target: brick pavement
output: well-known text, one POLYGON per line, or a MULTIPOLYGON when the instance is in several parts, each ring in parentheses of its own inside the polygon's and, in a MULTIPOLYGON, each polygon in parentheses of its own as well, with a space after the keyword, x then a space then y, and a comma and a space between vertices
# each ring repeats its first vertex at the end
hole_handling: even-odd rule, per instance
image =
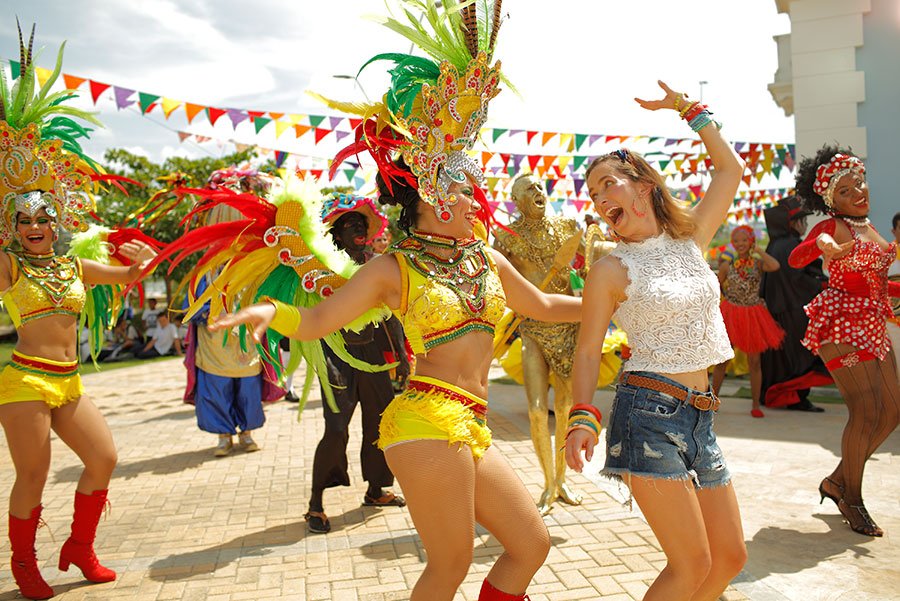
MULTIPOLYGON (((424 554, 406 509, 361 507, 365 484, 359 478, 359 418, 353 420, 349 458, 353 486, 327 490, 324 501, 334 529, 329 535, 308 535, 304 521, 314 450, 322 431, 321 403, 311 400, 299 424, 295 405, 279 401, 267 408, 267 424, 258 434, 261 452, 216 459, 211 452, 216 437, 197 431, 192 408, 180 403, 184 373, 175 360, 85 376, 86 389, 107 417, 119 448, 119 462, 111 486, 112 510, 101 524, 96 545, 104 563, 120 573, 117 582, 91 586, 73 572, 59 573, 55 567, 59 547, 68 533, 72 495, 80 471, 78 459, 54 437, 54 458, 44 500, 44 516, 57 542, 40 529, 36 548, 44 576, 63 600, 109 599, 238 601, 244 599, 351 600, 376 601, 404 599, 423 566, 424 554)), ((554 547, 528 591, 534 601, 602 598, 609 601, 639 600, 665 560, 646 522, 615 499, 617 488, 589 474, 572 478, 585 497, 582 507, 557 506, 546 519, 554 547)), ((754 578, 754 552, 769 558, 796 517, 795 513, 775 516, 776 524, 763 538, 750 540, 752 562, 723 599, 763 601, 793 599, 881 599, 876 596, 850 597, 830 596, 830 581, 816 585, 815 565, 804 565, 796 572, 814 572, 803 584, 807 595, 793 596, 778 578, 789 571, 767 568, 763 578, 754 578), (824 596, 808 594, 821 588, 824 596)), ((527 432, 527 416, 519 387, 492 383, 492 424, 496 443, 537 499, 542 480, 527 432)), ((851 533, 830 515, 825 530, 834 529, 839 549, 821 559, 837 561, 881 554, 877 568, 889 567, 878 579, 895 577, 900 555, 889 540, 872 541, 851 533)), ((475 542, 474 563, 456 600, 476 600, 480 584, 501 549, 496 540, 480 529, 475 542)), ((0 601, 17 597, 8 567, 8 545, 4 542, 0 556, 0 601)), ((8 491, 14 477, 6 448, 0 449, 0 489, 8 491)), ((899 532, 896 493, 878 509, 891 508, 892 520, 881 525, 899 532)), ((760 512, 744 518, 748 537, 759 535, 760 512)), ((743 426, 738 425, 739 435, 722 446, 744 447, 743 426)), ((737 473, 754 471, 737 450, 737 473)), ((879 475, 897 491, 897 475, 879 475)), ((868 579, 868 572, 856 574, 858 582, 868 579)), ((802 539, 824 544, 825 537, 802 539)), ((610 395, 598 393, 601 406, 610 395)), ((817 474, 823 469, 815 464, 809 472, 817 474)))

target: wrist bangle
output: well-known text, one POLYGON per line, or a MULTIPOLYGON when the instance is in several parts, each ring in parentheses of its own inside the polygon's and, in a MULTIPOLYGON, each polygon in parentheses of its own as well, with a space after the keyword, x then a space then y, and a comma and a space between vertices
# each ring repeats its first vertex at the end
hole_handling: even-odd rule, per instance
POLYGON ((268 327, 285 336, 290 336, 295 333, 301 324, 302 318, 298 308, 267 296, 264 296, 259 300, 271 303, 275 308, 275 316, 268 327))

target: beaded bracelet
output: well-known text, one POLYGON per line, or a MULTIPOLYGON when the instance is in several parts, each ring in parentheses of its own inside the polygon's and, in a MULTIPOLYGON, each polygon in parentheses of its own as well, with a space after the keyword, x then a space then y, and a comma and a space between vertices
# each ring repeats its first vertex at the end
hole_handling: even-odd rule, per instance
POLYGON ((691 129, 696 132, 700 132, 705 127, 713 123, 717 128, 721 130, 722 126, 721 122, 716 121, 711 118, 711 113, 706 108, 689 122, 691 129))
POLYGON ((674 109, 680 113, 680 105, 685 99, 682 93, 677 93, 675 98, 674 101, 674 109))
POLYGON ((599 443, 599 438, 601 427, 602 415, 598 409, 592 405, 582 404, 577 404, 570 411, 568 420, 566 438, 576 430, 584 430, 593 434, 595 444, 599 443))
POLYGON ((302 318, 297 307, 291 306, 268 296, 264 296, 259 299, 264 302, 270 302, 275 308, 275 316, 268 327, 285 336, 289 336, 295 333, 301 324, 302 318))
POLYGON ((684 119, 686 114, 691 111, 701 103, 697 102, 690 102, 683 107, 679 112, 679 116, 684 119))
POLYGON ((702 104, 698 102, 682 115, 682 118, 689 122, 695 118, 698 115, 705 110, 708 110, 708 106, 702 104))

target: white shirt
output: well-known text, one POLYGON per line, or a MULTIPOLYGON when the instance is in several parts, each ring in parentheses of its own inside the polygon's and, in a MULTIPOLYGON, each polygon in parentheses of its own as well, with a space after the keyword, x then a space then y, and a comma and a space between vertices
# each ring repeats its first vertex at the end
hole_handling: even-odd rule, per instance
POLYGON ((158 326, 156 328, 153 336, 154 342, 154 347, 160 355, 165 355, 170 352, 178 335, 177 327, 174 324, 170 323, 166 327, 158 326))

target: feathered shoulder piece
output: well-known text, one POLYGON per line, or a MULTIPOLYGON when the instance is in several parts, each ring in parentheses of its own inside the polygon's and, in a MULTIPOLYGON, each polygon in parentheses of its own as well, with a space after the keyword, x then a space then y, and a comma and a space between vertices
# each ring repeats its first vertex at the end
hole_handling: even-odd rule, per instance
MULTIPOLYGON (((346 253, 337 249, 320 218, 324 199, 315 184, 290 176, 275 182, 266 199, 249 192, 237 192, 227 188, 181 191, 199 197, 200 201, 184 220, 188 222, 197 218, 207 225, 191 229, 164 249, 155 259, 150 268, 171 258, 170 270, 196 252, 205 251, 185 281, 189 300, 188 318, 208 308, 210 315, 215 316, 247 306, 266 296, 297 306, 308 307, 316 305, 345 283, 359 267, 346 253), (204 288, 198 284, 205 277, 210 284, 204 288), (199 288, 204 290, 198 297, 192 293, 199 288), (226 221, 221 218, 221 214, 230 214, 226 221)), ((292 355, 288 370, 294 370, 302 357, 311 365, 308 377, 321 372, 323 383, 327 381, 322 350, 318 341, 304 342, 292 340, 292 348, 301 351, 292 355)), ((340 358, 357 369, 376 372, 392 366, 374 366, 352 357, 346 350, 340 333, 334 333, 324 339, 340 358)), ((264 345, 257 345, 260 356, 274 367, 280 377, 284 369, 278 359, 278 344, 283 336, 269 329, 264 345)), ((383 308, 369 311, 346 328, 357 329, 390 316, 389 310, 383 308)), ((326 390, 327 399, 334 405, 330 390, 326 390)), ((310 383, 308 379, 304 399, 310 383)))
POLYGON ((489 101, 497 95, 502 77, 499 61, 492 63, 494 47, 501 22, 501 0, 461 1, 401 0, 403 18, 385 17, 376 20, 406 38, 428 56, 424 57, 398 53, 380 54, 368 60, 360 71, 376 61, 390 61, 394 66, 390 69, 391 85, 380 103, 359 105, 323 100, 334 109, 361 115, 364 121, 356 128, 355 142, 338 153, 332 165, 332 175, 344 159, 365 150, 373 156, 384 179, 388 182, 402 178, 417 188, 422 199, 433 207, 439 219, 446 222, 453 218, 448 208, 457 200, 448 190, 452 182, 465 182, 467 174, 480 183, 483 179, 482 168, 465 152, 473 147, 487 118, 489 101), (400 151, 413 176, 398 169, 392 162, 392 154, 400 151))
MULTIPOLYGON (((68 254, 81 259, 87 259, 106 264, 124 266, 131 265, 133 261, 121 253, 121 246, 128 241, 141 241, 158 251, 163 246, 160 242, 134 228, 122 228, 112 229, 98 225, 92 225, 84 231, 74 234, 70 243, 68 254)), ((104 284, 88 287, 85 306, 80 316, 79 328, 87 325, 90 332, 90 343, 91 357, 95 361, 105 342, 104 332, 114 327, 116 318, 121 314, 125 286, 104 284)), ((139 281, 135 286, 143 303, 143 289, 139 281)))

